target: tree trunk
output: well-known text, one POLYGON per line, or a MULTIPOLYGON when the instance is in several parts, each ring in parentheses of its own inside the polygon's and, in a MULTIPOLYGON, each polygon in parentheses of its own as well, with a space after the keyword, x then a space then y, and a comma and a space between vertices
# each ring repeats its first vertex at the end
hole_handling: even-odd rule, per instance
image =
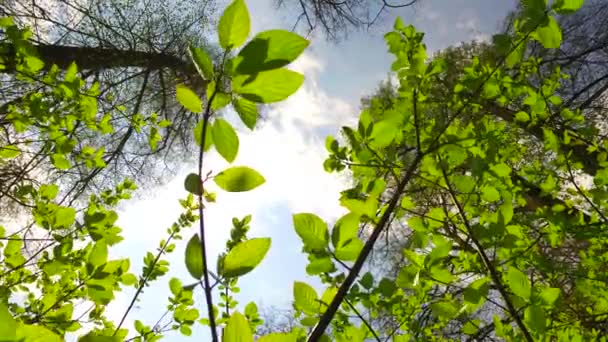
MULTIPOLYGON (((56 45, 42 45, 34 45, 40 59, 45 62, 45 68, 50 68, 53 64, 57 65, 60 69, 67 69, 72 62, 75 62, 79 70, 100 71, 106 69, 116 68, 135 67, 147 68, 154 70, 169 68, 179 72, 188 73, 193 71, 192 66, 187 62, 170 54, 150 52, 110 49, 94 47, 83 47, 56 45)), ((5 69, 1 71, 4 73, 11 73, 15 72, 15 61, 14 46, 11 44, 6 44, 2 57, 5 62, 5 69)))

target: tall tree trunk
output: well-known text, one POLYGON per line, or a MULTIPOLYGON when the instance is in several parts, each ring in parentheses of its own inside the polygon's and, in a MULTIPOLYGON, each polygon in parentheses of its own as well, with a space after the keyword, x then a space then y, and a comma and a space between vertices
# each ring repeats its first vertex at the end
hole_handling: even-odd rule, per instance
MULTIPOLYGON (((179 72, 188 73, 193 71, 191 64, 175 56, 165 53, 161 53, 91 47, 82 47, 58 45, 51 45, 42 44, 38 45, 34 45, 39 56, 45 63, 45 67, 48 68, 54 64, 64 70, 74 61, 80 70, 99 71, 112 68, 136 67, 147 68, 151 70, 156 70, 165 68, 169 68, 179 72)), ((14 46, 11 44, 5 44, 4 53, 0 56, 4 59, 6 67, 2 72, 7 73, 11 73, 15 72, 15 59, 14 46)))

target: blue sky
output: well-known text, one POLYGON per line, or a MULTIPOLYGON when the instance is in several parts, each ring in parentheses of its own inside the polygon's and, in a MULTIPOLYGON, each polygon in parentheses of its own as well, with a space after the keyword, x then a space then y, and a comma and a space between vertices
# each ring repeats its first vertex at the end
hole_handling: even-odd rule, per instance
MULTIPOLYGON (((304 73, 307 78, 302 88, 286 101, 270 108, 260 128, 252 133, 239 126, 241 148, 234 165, 247 165, 261 172, 268 181, 263 186, 249 193, 233 194, 218 192, 217 203, 210 206, 206 212, 206 222, 210 264, 215 266, 215 256, 223 250, 231 225, 231 218, 253 214, 249 237, 272 237, 272 246, 266 258, 258 268, 240 280, 241 293, 236 297, 243 306, 252 300, 263 306, 290 307, 293 280, 299 280, 318 285, 318 281, 305 275, 306 258, 301 252, 301 244, 292 227, 291 214, 311 211, 331 223, 346 211, 338 205, 339 191, 346 187, 348 179, 342 175, 328 174, 323 171, 322 163, 326 156, 324 141, 327 134, 335 134, 341 126, 354 124, 357 119, 360 97, 373 91, 380 81, 387 78, 392 58, 386 51, 383 34, 389 31, 396 15, 426 33, 425 42, 431 52, 458 42, 473 39, 488 39, 499 26, 508 10, 514 6, 514 0, 422 0, 419 5, 386 14, 382 23, 370 31, 351 34, 347 40, 336 45, 315 37, 311 38, 311 46, 291 68, 304 73)), ((147 191, 143 199, 130 201, 120 211, 119 225, 123 228, 125 241, 110 251, 112 258, 130 257, 132 273, 141 272, 143 255, 148 251, 155 251, 161 239, 166 238, 166 229, 181 213, 178 199, 187 196, 182 183, 186 174, 195 170, 194 164, 187 166, 164 186, 147 191)), ((125 326, 132 329, 134 318, 152 326, 164 312, 169 294, 168 279, 176 277, 187 283, 192 281, 185 268, 183 254, 185 243, 197 229, 183 232, 185 240, 178 242, 176 251, 166 258, 172 263, 169 274, 144 291, 138 306, 131 312, 125 326)), ((287 20, 287 13, 277 14, 273 6, 273 0, 249 0, 248 5, 251 13, 252 33, 274 28, 290 28, 294 22, 287 20)), ((116 320, 121 317, 134 291, 119 292, 109 309, 110 316, 116 320)), ((170 341, 193 340, 206 341, 209 335, 204 327, 196 326, 192 337, 186 338, 173 332, 165 339, 170 341)), ((208 156, 207 167, 217 173, 229 165, 213 153, 208 156)), ((194 296, 200 311, 205 312, 203 295, 200 291, 194 296)), ((232 122, 236 122, 233 113, 225 113, 232 122)))

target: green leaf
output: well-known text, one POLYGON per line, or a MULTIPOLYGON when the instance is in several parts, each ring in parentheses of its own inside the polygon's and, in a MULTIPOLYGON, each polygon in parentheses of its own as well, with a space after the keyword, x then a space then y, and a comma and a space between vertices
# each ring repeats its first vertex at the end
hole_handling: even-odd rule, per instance
POLYGON ((561 44, 562 38, 562 33, 558 23, 552 16, 547 16, 547 21, 545 25, 538 27, 532 37, 539 41, 545 48, 559 48, 561 44))
POLYGON ((193 173, 189 173, 185 179, 184 184, 186 190, 191 193, 195 195, 203 195, 202 181, 198 175, 198 174, 193 173))
POLYGON ((510 267, 507 274, 507 282, 514 294, 524 299, 528 300, 531 295, 531 286, 530 282, 528 278, 524 273, 513 267, 510 267))
POLYGON ((0 300, 0 337, 2 340, 11 341, 15 338, 17 329, 17 323, 12 316, 9 311, 7 306, 0 300))
POLYGON ((214 121, 212 128, 213 141, 219 154, 227 161, 231 163, 236 157, 238 153, 239 145, 239 140, 237 135, 235 131, 231 125, 224 119, 219 118, 214 121))
POLYGON ((219 22, 218 29, 218 33, 220 45, 225 49, 231 49, 239 46, 243 44, 249 34, 250 26, 250 19, 248 11, 244 1, 242 0, 235 0, 226 8, 219 22))
POLYGON ((211 105, 211 109, 216 110, 223 108, 229 104, 232 100, 230 94, 224 92, 219 90, 215 90, 215 84, 215 82, 210 82, 207 88, 207 97, 210 101, 212 99, 211 105), (212 94, 215 91, 215 95, 212 94))
POLYGON ((313 258, 310 263, 306 266, 306 270, 307 274, 312 275, 316 275, 324 273, 332 272, 335 270, 335 266, 329 257, 325 256, 320 258, 313 258))
POLYGON ((342 217, 336 222, 332 231, 332 242, 333 246, 337 248, 341 246, 346 242, 352 239, 357 237, 357 232, 358 234, 360 216, 353 213, 348 213, 342 217))
POLYGON ((562 291, 558 288, 544 288, 540 293, 540 297, 543 303, 548 306, 553 307, 554 303, 558 299, 561 292, 562 291))
POLYGON ((370 289, 373 287, 374 281, 373 275, 369 272, 366 272, 361 278, 359 281, 360 284, 366 289, 370 289))
POLYGON ((472 192, 475 187, 475 181, 473 177, 465 175, 455 175, 454 178, 454 184, 456 188, 457 189, 462 193, 467 194, 472 192))
POLYGON ((71 166, 70 162, 66 159, 64 154, 56 153, 55 153, 51 155, 51 161, 55 167, 59 169, 66 170, 70 168, 71 166))
POLYGON ((59 207, 55 213, 54 229, 65 229, 70 227, 74 223, 75 219, 76 212, 74 208, 68 207, 59 207))
POLYGON ((293 289, 294 303, 297 308, 309 314, 314 314, 319 313, 320 305, 316 291, 312 287, 305 283, 296 281, 294 284, 293 289))
MULTIPOLYGON (((204 151, 208 151, 211 147, 213 144, 213 138, 211 130, 212 129, 212 125, 208 123, 206 127, 205 140, 205 144, 203 149, 204 151)), ((195 127, 193 133, 195 140, 196 144, 200 147, 202 145, 201 143, 202 135, 202 131, 204 123, 204 120, 200 120, 195 127)))
POLYGON ((530 117, 528 113, 523 111, 518 111, 515 116, 515 120, 521 122, 528 122, 530 119, 530 117))
POLYGON ((108 251, 106 242, 102 238, 94 244, 88 259, 89 264, 94 267, 98 267, 106 263, 108 255, 108 251))
POLYGON ((57 185, 53 184, 47 184, 49 185, 44 184, 46 185, 41 185, 39 189, 39 195, 43 198, 47 200, 51 200, 55 198, 57 195, 59 188, 57 185))
POLYGON ((450 301, 442 301, 431 304, 430 306, 433 313, 440 318, 449 319, 453 318, 458 313, 458 309, 454 303, 450 301))
POLYGON ((398 127, 393 120, 389 120, 387 119, 374 124, 370 137, 371 140, 370 145, 375 148, 383 148, 389 145, 394 139, 398 131, 398 127))
POLYGON ((492 37, 493 44, 500 55, 505 55, 510 51, 511 45, 511 37, 507 34, 497 34, 492 37))
POLYGON ((492 187, 493 186, 486 185, 481 189, 482 191, 482 197, 485 201, 490 202, 494 202, 499 200, 500 199, 500 195, 496 188, 492 187))
POLYGON ((243 75, 234 77, 232 81, 232 91, 239 94, 246 99, 258 103, 269 103, 281 101, 285 99, 295 92, 303 84, 304 76, 296 72, 282 68, 258 73, 254 75, 243 75))
POLYGON ((261 336, 258 340, 258 342, 295 342, 297 341, 297 337, 293 334, 289 333, 271 333, 271 334, 263 336, 261 336))
POLYGON ((3 146, 0 146, 0 158, 7 159, 15 158, 16 157, 21 154, 21 151, 17 146, 13 145, 7 145, 3 146))
POLYGON ((91 332, 84 336, 79 339, 78 342, 121 342, 122 340, 120 337, 116 336, 103 336, 95 334, 91 332))
POLYGON ((310 213, 293 214, 293 222, 296 232, 302 240, 305 246, 315 250, 322 250, 326 248, 329 242, 329 235, 326 223, 317 216, 310 213))
POLYGON ((197 113, 202 113, 202 103, 200 99, 191 89, 186 86, 182 84, 178 84, 176 87, 176 96, 178 101, 187 109, 192 112, 197 113))
POLYGON ((186 267, 188 271, 192 277, 198 280, 202 277, 204 269, 203 270, 202 251, 202 246, 201 241, 198 235, 194 234, 188 243, 185 252, 185 261, 186 267))
POLYGON ((476 280, 467 286, 463 292, 463 297, 466 303, 474 307, 477 307, 484 303, 488 295, 489 287, 489 279, 484 277, 476 280))
POLYGON ((182 284, 180 280, 176 278, 171 278, 169 282, 170 289, 172 294, 175 295, 179 294, 182 290, 182 284))
POLYGON ((257 34, 239 53, 234 62, 234 67, 237 74, 254 74, 260 72, 284 67, 296 59, 305 49, 310 44, 307 40, 294 33, 283 30, 269 30, 257 34))
POLYGON ((271 238, 254 238, 240 243, 234 247, 224 259, 223 268, 223 275, 226 277, 239 277, 251 271, 262 261, 270 247, 271 243, 271 238))
POLYGON ((235 110, 244 124, 250 129, 253 130, 255 126, 257 121, 258 115, 257 105, 253 102, 250 101, 243 98, 238 98, 233 101, 233 105, 235 110))
POLYGON ((246 318, 242 314, 238 312, 234 312, 229 319, 223 333, 222 342, 253 342, 253 336, 248 322, 246 318))
POLYGON ((340 247, 336 248, 335 254, 337 258, 343 261, 352 261, 356 260, 364 246, 361 240, 356 237, 340 247))
POLYGON ((498 177, 502 177, 504 178, 509 176, 511 172, 511 169, 507 164, 503 163, 499 163, 494 165, 493 164, 490 168, 498 177))
POLYGON ((543 333, 546 328, 546 318, 544 310, 540 306, 536 305, 532 305, 527 307, 524 313, 524 321, 529 328, 534 331, 538 333, 543 333))
POLYGON ((240 166, 229 168, 221 172, 214 177, 214 180, 217 185, 224 190, 230 192, 243 192, 252 190, 263 184, 265 181, 264 177, 256 171, 248 167, 240 166))
POLYGON ((212 61, 210 57, 206 54, 204 50, 193 46, 189 46, 189 52, 191 57, 194 62, 196 68, 199 73, 204 79, 208 81, 213 80, 214 76, 214 70, 212 61))
POLYGON ((41 326, 33 325, 20 324, 17 329, 16 337, 16 341, 35 342, 62 342, 62 339, 57 335, 51 331, 46 328, 41 326))
POLYGON ((559 14, 569 14, 574 12, 581 8, 581 7, 584 3, 584 0, 556 0, 553 5, 552 8, 559 14))

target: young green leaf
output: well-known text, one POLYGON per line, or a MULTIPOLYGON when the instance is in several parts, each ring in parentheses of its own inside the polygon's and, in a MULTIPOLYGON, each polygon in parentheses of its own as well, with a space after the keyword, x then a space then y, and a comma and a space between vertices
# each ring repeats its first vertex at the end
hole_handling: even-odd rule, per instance
POLYGON ((108 251, 106 243, 103 239, 99 240, 94 244, 90 254, 89 255, 88 263, 94 267, 98 267, 106 263, 108 255, 108 251))
POLYGON ((213 80, 214 76, 214 72, 213 65, 211 58, 201 48, 195 47, 191 45, 189 48, 189 52, 191 57, 194 62, 196 68, 199 73, 204 79, 208 81, 213 80))
POLYGON ((358 232, 360 216, 353 213, 348 213, 340 218, 335 224, 332 230, 332 242, 333 246, 337 248, 341 246, 346 242, 356 237, 358 232))
POLYGON ((510 267, 507 274, 507 282, 514 294, 526 300, 530 299, 531 293, 531 286, 530 282, 528 278, 524 273, 513 267, 510 267))
POLYGON ((370 145, 375 148, 383 148, 389 145, 394 139, 398 131, 398 126, 391 120, 387 119, 374 124, 370 138, 371 140, 370 145))
POLYGON ((258 340, 258 342, 296 342, 297 340, 297 336, 293 334, 289 333, 272 333, 267 335, 261 336, 258 340))
POLYGON ((561 292, 562 291, 558 288, 546 288, 541 291, 539 296, 544 304, 549 306, 552 307, 557 299, 558 299, 561 292))
POLYGON ((242 192, 249 191, 263 184, 265 181, 264 177, 256 171, 247 167, 239 166, 241 167, 231 167, 221 172, 214 177, 214 180, 217 185, 224 190, 230 192, 242 192))
POLYGON ((258 116, 258 112, 257 107, 255 103, 250 101, 243 98, 238 98, 233 101, 233 105, 235 110, 239 116, 241 120, 249 129, 253 130, 256 124, 258 116))
POLYGON ((202 182, 198 174, 192 173, 190 173, 185 179, 184 185, 186 190, 191 193, 195 195, 202 195, 203 193, 202 182))
POLYGON ((216 82, 212 81, 207 85, 206 93, 207 99, 212 101, 211 104, 211 109, 215 110, 219 110, 227 105, 231 102, 231 97, 229 93, 224 92, 220 89, 216 89, 216 82))
MULTIPOLYGON (((205 139, 205 144, 203 148, 204 151, 208 151, 211 147, 213 144, 213 138, 211 130, 212 129, 212 125, 208 123, 206 128, 205 139)), ((200 147, 201 145, 202 133, 201 135, 204 122, 203 120, 200 120, 195 127, 193 133, 195 140, 196 144, 200 147)))
POLYGON ((222 342, 253 342, 253 336, 249 324, 247 320, 242 314, 238 312, 234 312, 229 319, 227 324, 224 330, 222 342))
POLYGON ((0 146, 0 158, 5 159, 9 159, 14 158, 21 154, 21 151, 17 146, 13 145, 7 145, 3 146, 0 146))
POLYGON ((304 80, 304 76, 296 72, 286 69, 277 69, 266 71, 253 75, 245 75, 237 76, 232 79, 232 90, 246 99, 258 103, 269 103, 281 101, 285 99, 295 92, 302 84, 304 80))
POLYGON ((244 0, 234 0, 225 10, 219 21, 218 30, 219 42, 223 49, 231 49, 239 46, 243 44, 249 34, 250 26, 250 17, 246 6, 244 0))
POLYGON ((55 153, 51 155, 51 161, 55 167, 62 170, 66 170, 70 168, 71 167, 71 163, 66 159, 64 154, 59 153, 55 153))
POLYGON ((539 27, 536 30, 533 34, 532 37, 539 41, 545 48, 559 48, 561 44, 562 38, 562 33, 558 23, 552 16, 547 16, 547 24, 539 27))
POLYGON ((64 340, 48 329, 42 326, 36 325, 28 325, 22 323, 17 327, 16 337, 15 341, 28 341, 35 342, 39 341, 52 342, 61 342, 64 340))
POLYGON ((499 200, 500 199, 500 195, 498 191, 493 187, 489 185, 482 187, 482 197, 485 201, 490 202, 494 202, 499 200))
POLYGON ((75 219, 76 212, 74 208, 68 207, 59 207, 55 213, 54 224, 54 229, 66 229, 70 227, 74 223, 75 219))
POLYGON ((212 134, 215 145, 218 152, 225 160, 229 162, 233 162, 236 157, 238 153, 239 145, 239 141, 238 136, 232 126, 224 119, 219 118, 214 121, 212 128, 212 134))
POLYGON ((329 236, 327 225, 316 215, 308 213, 302 213, 293 215, 293 222, 296 232, 300 237, 306 247, 317 250, 322 250, 326 248, 328 244, 329 236))
POLYGON ((198 235, 194 234, 188 243, 185 252, 185 261, 186 267, 191 276, 197 280, 201 278, 203 274, 202 249, 201 241, 198 235))
POLYGON ((307 274, 312 275, 316 275, 324 273, 331 272, 335 270, 335 266, 331 260, 328 256, 318 258, 311 254, 308 259, 311 259, 310 263, 306 266, 306 270, 307 274))
POLYGON ((287 65, 296 59, 304 50, 310 44, 307 40, 294 33, 283 30, 269 30, 257 34, 239 53, 233 63, 233 67, 237 74, 253 74, 264 71, 281 68, 287 65))
POLYGON ((178 101, 187 109, 192 112, 197 113, 202 113, 202 103, 200 99, 191 89, 186 86, 182 84, 178 84, 176 87, 176 96, 178 101))
POLYGON ((312 287, 305 283, 296 281, 294 284, 293 289, 294 303, 297 308, 309 314, 314 314, 319 313, 320 305, 316 291, 312 287))
POLYGON ((223 268, 223 276, 228 277, 239 277, 251 271, 262 261, 270 247, 271 243, 271 238, 254 238, 240 243, 234 247, 224 259, 223 268))
POLYGON ((538 333, 543 333, 546 329, 546 316, 543 308, 537 305, 532 305, 527 307, 524 313, 524 321, 529 328, 534 331, 538 333))
POLYGON ((335 254, 337 258, 343 261, 352 261, 356 260, 364 246, 362 241, 359 238, 355 237, 349 241, 342 246, 336 248, 335 254))
POLYGON ((553 4, 552 8, 559 14, 569 14, 574 12, 578 10, 584 4, 584 0, 556 0, 553 4))
POLYGON ((7 306, 5 305, 3 301, 0 301, 0 322, 2 322, 0 325, 0 338, 9 341, 13 341, 16 335, 17 329, 17 323, 10 313, 7 306))

